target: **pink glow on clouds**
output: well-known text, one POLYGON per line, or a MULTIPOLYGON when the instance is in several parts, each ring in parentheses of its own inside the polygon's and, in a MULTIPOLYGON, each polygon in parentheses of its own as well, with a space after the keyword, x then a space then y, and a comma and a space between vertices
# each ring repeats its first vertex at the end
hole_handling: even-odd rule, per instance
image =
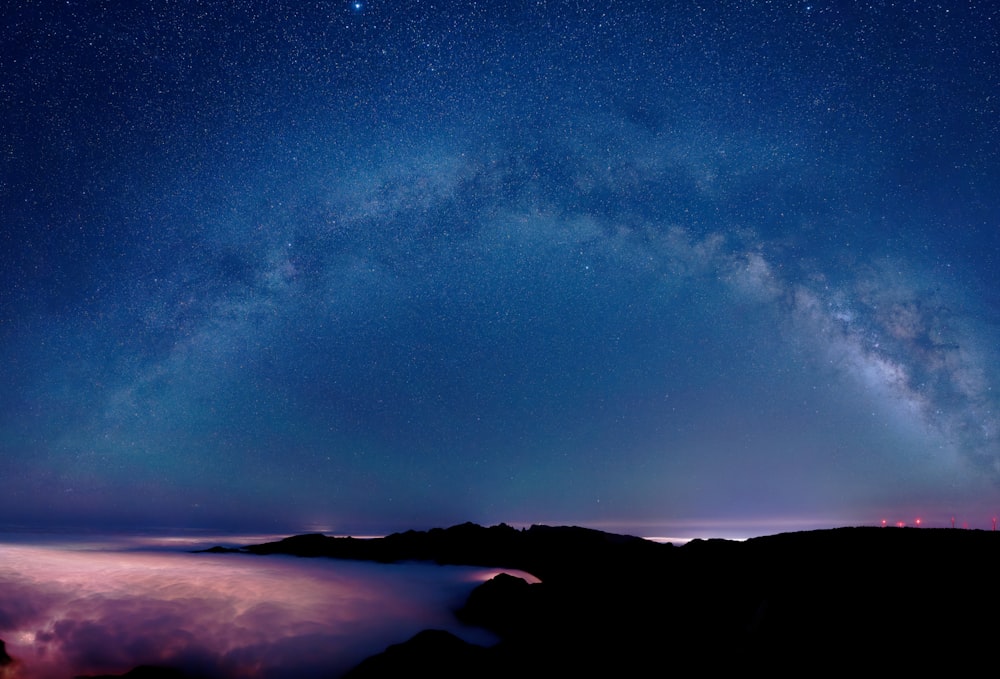
POLYGON ((328 677, 349 669, 361 660, 428 627, 444 628, 476 643, 492 643, 489 633, 460 626, 451 613, 477 584, 497 571, 416 564, 382 565, 295 557, 80 550, 51 546, 0 544, 0 636, 17 665, 0 669, 3 679, 61 679, 78 674, 123 673, 140 664, 160 664, 220 677, 328 677))

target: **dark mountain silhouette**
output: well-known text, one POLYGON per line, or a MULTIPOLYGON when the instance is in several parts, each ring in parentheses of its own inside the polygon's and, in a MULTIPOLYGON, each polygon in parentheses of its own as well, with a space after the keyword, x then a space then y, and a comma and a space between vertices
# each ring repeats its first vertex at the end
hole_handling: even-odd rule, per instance
POLYGON ((419 676, 440 679, 467 679, 471 677, 493 676, 489 669, 494 651, 470 644, 443 630, 424 630, 406 642, 390 646, 382 653, 365 660, 344 678, 419 676))
MULTIPOLYGON (((475 589, 458 617, 496 632, 503 641, 489 650, 456 645, 456 667, 428 663, 427 673, 439 676, 535 676, 572 673, 646 676, 651 666, 668 667, 682 658, 698 657, 699 671, 745 671, 752 668, 791 673, 837 667, 848 670, 856 664, 893 671, 924 667, 926 662, 945 661, 952 670, 966 665, 993 646, 972 643, 998 634, 1000 599, 994 581, 1000 561, 1000 534, 978 531, 935 529, 847 528, 775 535, 746 541, 696 540, 678 547, 583 528, 536 526, 520 531, 505 525, 488 528, 467 524, 445 529, 404 533, 368 540, 307 535, 243 549, 247 552, 393 561, 416 560, 522 569, 541 578, 540 585, 501 575, 475 589), (468 675, 470 661, 481 665, 468 675)), ((382 676, 397 658, 399 674, 411 674, 424 656, 440 660, 444 640, 417 636, 374 663, 360 666, 352 677, 382 676)))
POLYGON ((474 646, 440 630, 428 630, 362 663, 347 675, 353 679, 392 676, 451 677, 631 676, 761 671, 774 675, 930 671, 965 673, 994 662, 994 648, 1000 628, 1000 593, 995 582, 1000 564, 1000 533, 944 529, 850 528, 784 534, 741 541, 697 540, 680 547, 582 528, 535 526, 525 530, 464 524, 452 528, 405 532, 375 539, 336 538, 313 534, 235 550, 216 548, 210 551, 360 559, 385 562, 420 560, 525 570, 542 580, 534 584, 503 574, 477 587, 456 615, 465 622, 493 630, 502 640, 490 648, 474 646))
POLYGON ((534 526, 523 531, 504 524, 488 527, 466 523, 449 528, 424 531, 408 531, 374 539, 338 538, 315 534, 294 536, 275 542, 235 549, 216 547, 206 551, 221 552, 233 551, 257 554, 285 554, 306 557, 325 557, 373 561, 385 563, 404 561, 431 561, 441 564, 498 567, 525 570, 545 581, 570 579, 579 571, 618 569, 658 562, 674 546, 656 544, 640 538, 575 527, 534 526))

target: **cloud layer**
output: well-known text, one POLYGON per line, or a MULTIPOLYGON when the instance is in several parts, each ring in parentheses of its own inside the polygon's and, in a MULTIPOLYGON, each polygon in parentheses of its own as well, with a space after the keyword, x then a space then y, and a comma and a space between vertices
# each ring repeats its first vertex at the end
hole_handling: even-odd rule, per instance
POLYGON ((0 634, 16 664, 3 676, 42 679, 100 673, 122 673, 141 664, 165 665, 221 677, 325 677, 350 668, 359 661, 430 626, 446 628, 480 644, 491 642, 486 633, 460 627, 451 615, 477 583, 491 574, 473 569, 424 566, 387 566, 239 556, 128 551, 22 544, 4 546, 0 575, 4 596, 0 606, 0 634))

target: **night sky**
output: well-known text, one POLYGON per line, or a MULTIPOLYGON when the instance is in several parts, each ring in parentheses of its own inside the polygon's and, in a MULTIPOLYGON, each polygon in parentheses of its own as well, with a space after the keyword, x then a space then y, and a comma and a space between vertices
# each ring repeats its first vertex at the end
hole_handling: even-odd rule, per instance
POLYGON ((579 524, 641 534, 761 532, 898 520, 988 527, 1000 504, 1000 17, 987 2, 438 2, 411 0, 344 2, 70 2, 17 2, 0 18, 0 524, 10 527, 191 528, 373 532, 474 522, 579 524))

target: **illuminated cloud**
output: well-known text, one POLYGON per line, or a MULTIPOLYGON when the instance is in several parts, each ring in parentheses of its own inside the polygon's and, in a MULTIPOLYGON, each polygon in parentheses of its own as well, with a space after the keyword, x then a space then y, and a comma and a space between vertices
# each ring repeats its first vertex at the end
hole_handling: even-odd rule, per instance
POLYGON ((26 679, 53 679, 87 673, 122 673, 140 664, 159 664, 222 677, 325 677, 343 670, 426 627, 445 628, 481 644, 492 640, 486 633, 460 626, 450 614, 486 574, 475 569, 412 565, 393 566, 275 557, 113 551, 5 544, 0 562, 0 634, 18 665, 11 676, 26 679))

